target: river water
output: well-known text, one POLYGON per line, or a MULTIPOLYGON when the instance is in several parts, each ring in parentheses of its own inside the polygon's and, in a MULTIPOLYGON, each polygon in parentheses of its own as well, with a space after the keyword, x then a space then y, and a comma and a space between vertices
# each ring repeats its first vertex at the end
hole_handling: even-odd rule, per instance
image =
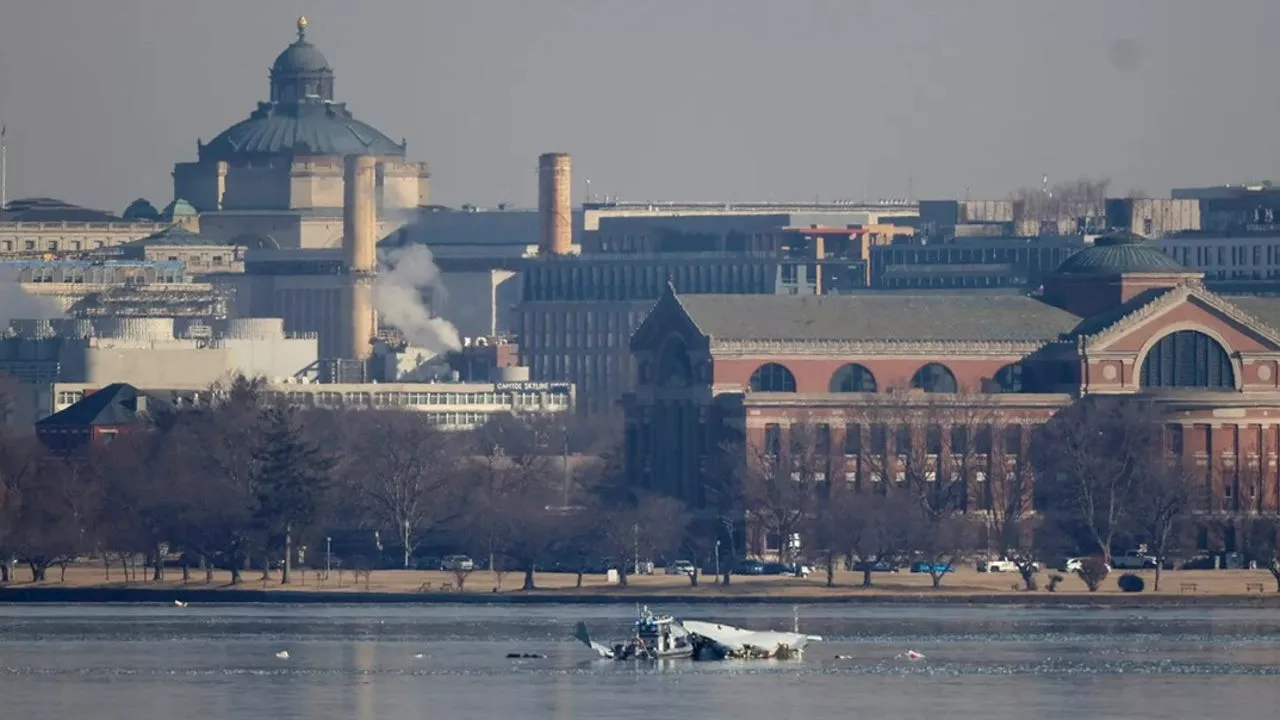
MULTIPOLYGON (((0 606, 0 717, 21 719, 382 720, 437 718, 464 720, 606 718, 610 720, 702 717, 740 720, 849 717, 948 720, 1275 717, 1280 703, 1280 610, 1169 610, 1043 609, 998 607, 802 606, 801 630, 826 638, 799 662, 673 662, 651 667, 593 660, 588 650, 570 640, 574 623, 582 618, 601 641, 621 639, 634 615, 634 608, 587 606, 62 606, 0 606), (545 659, 507 660, 512 651, 545 654, 545 659), (916 663, 899 658, 910 648, 926 656, 916 663)), ((791 606, 707 606, 654 608, 690 618, 709 618, 759 629, 791 629, 791 606)))

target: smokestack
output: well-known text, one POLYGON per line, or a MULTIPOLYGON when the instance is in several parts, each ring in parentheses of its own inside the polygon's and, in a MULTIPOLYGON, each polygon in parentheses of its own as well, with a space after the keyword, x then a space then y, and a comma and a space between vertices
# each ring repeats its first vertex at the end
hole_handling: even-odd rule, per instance
POLYGON ((376 161, 374 157, 352 155, 345 158, 344 177, 343 238, 343 253, 347 271, 347 283, 343 290, 343 313, 341 323, 340 356, 345 359, 366 360, 372 355, 372 341, 377 332, 377 319, 373 301, 373 282, 376 266, 377 219, 376 214, 376 161))
POLYGON ((539 212, 541 227, 539 250, 540 255, 565 255, 571 252, 572 240, 571 167, 571 157, 566 153, 548 153, 539 156, 539 212))

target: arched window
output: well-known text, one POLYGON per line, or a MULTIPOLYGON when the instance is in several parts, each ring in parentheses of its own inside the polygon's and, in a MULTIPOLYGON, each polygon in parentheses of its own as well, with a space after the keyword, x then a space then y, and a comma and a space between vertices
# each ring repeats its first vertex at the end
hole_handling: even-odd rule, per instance
POLYGON ((830 393, 873 393, 877 391, 877 387, 875 379, 871 372, 864 366, 857 364, 847 364, 835 372, 830 383, 830 393))
POLYGON ((749 386, 752 391, 761 392, 796 392, 796 382, 793 374, 785 366, 775 363, 768 363, 758 368, 750 377, 749 386))
POLYGON ((1021 363, 1012 363, 1002 367, 995 375, 994 378, 1000 392, 1005 393, 1015 393, 1022 392, 1023 388, 1023 369, 1021 363))
POLYGON ((1173 332, 1160 339, 1148 352, 1141 365, 1140 384, 1142 388, 1190 388, 1235 389, 1234 374, 1230 359, 1222 345, 1204 333, 1191 330, 1173 332))
POLYGON ((922 390, 927 393, 957 393, 958 387, 954 374, 946 367, 937 363, 929 363, 918 370, 911 379, 911 387, 922 390))

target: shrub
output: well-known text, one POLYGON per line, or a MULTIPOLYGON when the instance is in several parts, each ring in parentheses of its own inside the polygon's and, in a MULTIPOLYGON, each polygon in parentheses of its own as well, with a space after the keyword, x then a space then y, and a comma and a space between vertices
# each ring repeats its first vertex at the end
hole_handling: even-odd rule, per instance
POLYGON ((1048 592, 1055 592, 1058 585, 1065 580, 1064 576, 1060 574, 1054 574, 1050 576, 1047 588, 1048 592))
POLYGON ((1083 559, 1080 566, 1076 571, 1079 576, 1086 584, 1090 592, 1095 592, 1110 572, 1110 568, 1102 558, 1094 556, 1083 559))
POLYGON ((1140 576, 1130 573, 1126 573, 1119 578, 1117 582, 1120 589, 1125 592, 1142 592, 1145 587, 1145 582, 1140 576))

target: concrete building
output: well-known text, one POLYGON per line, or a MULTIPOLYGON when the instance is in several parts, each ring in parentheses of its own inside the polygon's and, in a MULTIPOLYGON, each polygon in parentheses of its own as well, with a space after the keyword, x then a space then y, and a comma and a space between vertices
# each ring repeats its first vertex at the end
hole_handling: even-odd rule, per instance
POLYGON ((0 339, 0 371, 22 380, 38 402, 35 409, 41 418, 53 410, 49 402, 49 387, 56 382, 79 382, 101 387, 115 382, 139 386, 176 384, 206 387, 241 373, 247 376, 315 378, 317 374, 317 340, 315 336, 285 334, 280 319, 238 319, 218 321, 176 322, 174 317, 107 317, 95 319, 17 321, 0 339))
POLYGON ((208 143, 197 141, 198 160, 174 166, 174 196, 190 203, 200 214, 201 232, 214 239, 238 245, 288 248, 329 248, 341 245, 345 156, 358 155, 374 157, 376 203, 380 213, 379 238, 390 233, 407 220, 414 209, 428 204, 428 172, 425 164, 407 160, 405 141, 397 142, 354 116, 344 103, 335 101, 335 74, 320 50, 306 39, 307 20, 299 18, 296 41, 282 51, 271 67, 269 100, 259 103, 257 109, 246 119, 227 128, 208 143))
POLYGON ((157 214, 151 219, 132 219, 119 217, 108 212, 80 207, 49 198, 29 198, 10 201, 4 208, 0 208, 0 258, 37 258, 48 254, 77 253, 113 247, 158 233, 170 225, 157 214))
POLYGON ((1213 233, 1280 232, 1280 189, 1269 182, 1254 184, 1172 189, 1172 198, 1198 202, 1200 208, 1201 222, 1200 229, 1213 233))
MULTIPOLYGON (((864 492, 889 479, 880 470, 905 452, 896 430, 862 420, 877 408, 925 408, 952 398, 984 414, 996 440, 981 450, 980 470, 964 477, 973 512, 990 508, 989 476, 1021 461, 1029 431, 1085 395, 1102 394, 1141 397, 1155 403, 1167 428, 1170 451, 1191 460, 1203 477, 1203 501, 1209 512, 1274 512, 1280 509, 1280 363, 1280 298, 1222 298, 1203 287, 1200 275, 1135 237, 1101 237, 1094 246, 1068 258, 1046 282, 1042 296, 1015 293, 822 296, 818 297, 690 295, 668 289, 631 340, 639 384, 625 399, 627 474, 633 484, 679 497, 696 507, 706 507, 706 489, 724 443, 741 437, 743 452, 786 458, 789 429, 801 424, 819 427, 834 449, 827 477, 841 477, 864 492)), ((936 472, 953 472, 945 427, 927 449, 936 472)))
POLYGON ((869 247, 868 287, 878 289, 914 289, 1015 288, 1034 289, 1070 256, 1086 248, 1093 238, 1080 236, 1061 237, 955 237, 950 242, 922 244, 904 243, 869 247))
MULTIPOLYGON (((264 388, 267 399, 284 402, 297 406, 339 409, 397 409, 425 413, 429 421, 442 429, 451 431, 472 429, 482 425, 495 415, 540 413, 557 414, 573 412, 574 390, 570 384, 517 382, 491 383, 320 383, 270 382, 264 388)), ((210 400, 210 385, 143 383, 144 393, 178 407, 197 406, 210 400)), ((53 406, 56 413, 90 400, 101 386, 90 383, 57 383, 53 389, 53 406)))

